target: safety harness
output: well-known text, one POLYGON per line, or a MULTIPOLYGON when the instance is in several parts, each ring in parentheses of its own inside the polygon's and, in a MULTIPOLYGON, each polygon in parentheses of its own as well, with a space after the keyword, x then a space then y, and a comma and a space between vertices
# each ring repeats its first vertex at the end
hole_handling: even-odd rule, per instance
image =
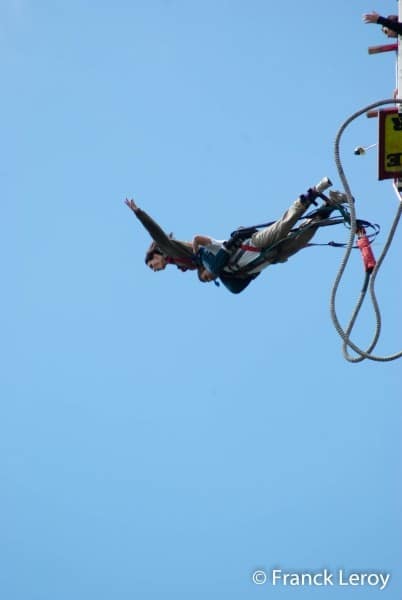
MULTIPOLYGON (((278 249, 283 242, 299 235, 308 229, 340 224, 350 225, 350 219, 349 212, 340 204, 333 207, 322 207, 302 216, 300 220, 310 219, 309 223, 293 229, 286 237, 279 240, 263 250, 244 243, 258 230, 272 225, 275 221, 255 225, 248 227, 240 227, 231 233, 229 240, 223 243, 222 248, 216 253, 204 248, 200 248, 197 258, 199 264, 218 277, 233 278, 246 278, 252 275, 253 280, 259 273, 251 273, 268 261, 268 255, 270 264, 275 264, 276 260, 273 251, 278 249), (246 250, 258 253, 255 259, 242 267, 235 266, 246 250), (335 208, 341 213, 341 217, 329 217, 330 212, 335 208), (319 215, 323 217, 319 220, 310 220, 319 215), (326 212, 328 216, 324 217, 326 212)), ((367 236, 370 242, 378 235, 380 228, 378 224, 372 224, 364 220, 358 220, 359 227, 373 230, 367 236)), ((307 246, 319 246, 346 247, 345 243, 332 241, 324 243, 308 243, 307 246)), ((360 247, 355 244, 355 248, 360 247)))

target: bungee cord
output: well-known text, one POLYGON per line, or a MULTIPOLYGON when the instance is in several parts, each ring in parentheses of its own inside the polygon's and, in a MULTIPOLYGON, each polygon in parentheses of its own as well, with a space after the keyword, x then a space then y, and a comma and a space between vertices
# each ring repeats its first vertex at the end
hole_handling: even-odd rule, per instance
POLYGON ((335 161, 339 176, 344 188, 347 197, 350 216, 350 234, 342 261, 333 286, 330 299, 330 308, 331 318, 336 330, 343 341, 342 351, 345 359, 352 363, 356 363, 366 359, 383 362, 392 361, 402 356, 402 351, 385 356, 379 356, 372 353, 379 339, 381 330, 381 314, 375 292, 375 280, 390 247, 399 223, 402 212, 402 197, 394 183, 394 187, 400 203, 383 250, 373 270, 366 273, 365 281, 356 306, 353 312, 349 323, 344 330, 340 323, 336 311, 336 300, 338 289, 348 263, 358 229, 353 196, 341 162, 340 153, 340 143, 343 133, 352 122, 363 114, 375 108, 389 104, 402 104, 402 99, 393 98, 375 102, 359 110, 350 116, 341 126, 337 133, 334 145, 335 161), (350 337, 367 292, 369 290, 376 321, 373 339, 365 351, 353 342, 350 337), (351 356, 347 348, 351 349, 359 356, 351 356))

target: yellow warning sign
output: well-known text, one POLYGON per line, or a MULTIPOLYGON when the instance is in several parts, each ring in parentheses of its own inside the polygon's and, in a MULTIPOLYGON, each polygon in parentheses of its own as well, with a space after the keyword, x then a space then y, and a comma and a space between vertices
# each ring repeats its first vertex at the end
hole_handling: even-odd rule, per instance
POLYGON ((379 179, 398 178, 402 177, 402 114, 399 114, 397 109, 388 109, 379 111, 379 151, 378 155, 379 161, 379 179))

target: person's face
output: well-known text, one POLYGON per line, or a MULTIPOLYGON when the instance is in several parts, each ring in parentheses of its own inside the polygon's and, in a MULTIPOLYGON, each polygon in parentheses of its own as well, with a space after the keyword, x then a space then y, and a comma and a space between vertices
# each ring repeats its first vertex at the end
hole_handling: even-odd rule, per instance
POLYGON ((166 265, 166 260, 161 254, 155 253, 152 257, 147 263, 147 266, 153 270, 155 272, 165 269, 166 265))
POLYGON ((209 282, 214 280, 215 278, 216 280, 216 275, 213 274, 206 269, 202 269, 199 273, 199 279, 203 282, 209 282))

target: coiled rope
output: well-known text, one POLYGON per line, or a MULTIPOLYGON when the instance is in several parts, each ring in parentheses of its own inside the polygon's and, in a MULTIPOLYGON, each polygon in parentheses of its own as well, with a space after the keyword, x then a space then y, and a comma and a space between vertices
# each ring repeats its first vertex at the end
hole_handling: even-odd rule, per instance
POLYGON ((386 99, 371 104, 357 111, 344 122, 337 133, 334 145, 335 149, 335 163, 348 200, 350 215, 350 235, 340 267, 333 286, 330 301, 331 318, 336 329, 343 341, 342 351, 345 359, 352 363, 356 363, 366 359, 383 362, 394 360, 402 356, 402 351, 386 356, 379 356, 372 354, 380 336, 381 326, 381 315, 375 292, 375 280, 384 259, 390 247, 402 213, 402 201, 401 196, 395 187, 399 200, 399 206, 383 250, 372 273, 366 273, 366 278, 355 309, 348 325, 345 330, 341 327, 336 311, 336 295, 352 250, 357 229, 356 217, 353 196, 341 162, 339 146, 343 133, 352 122, 363 114, 375 108, 388 104, 402 104, 402 99, 386 99), (368 288, 375 313, 376 324, 373 338, 366 351, 360 348, 349 338, 356 320, 368 288), (348 351, 349 346, 358 356, 351 356, 348 351))

